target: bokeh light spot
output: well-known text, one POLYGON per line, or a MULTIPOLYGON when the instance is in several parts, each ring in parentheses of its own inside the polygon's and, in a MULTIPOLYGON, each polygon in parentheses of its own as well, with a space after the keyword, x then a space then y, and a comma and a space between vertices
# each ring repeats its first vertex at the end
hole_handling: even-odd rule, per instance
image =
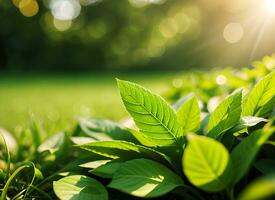
POLYGON ((55 18, 53 22, 56 29, 60 31, 64 31, 68 30, 71 26, 72 25, 72 21, 70 20, 60 20, 55 18))
POLYGON ((217 76, 216 79, 216 83, 219 85, 223 85, 227 82, 227 78, 223 75, 222 76, 221 74, 217 76))
POLYGON ((174 19, 173 18, 169 18, 164 20, 160 23, 159 28, 160 31, 164 37, 169 38, 173 37, 177 34, 178 30, 178 25, 174 19))
POLYGON ((190 26, 190 21, 189 17, 185 14, 181 12, 175 15, 177 16, 174 17, 178 25, 179 30, 177 31, 180 33, 185 33, 188 29, 190 26))
POLYGON ((183 80, 179 78, 174 78, 176 79, 173 79, 172 83, 175 88, 179 88, 183 86, 183 80))
POLYGON ((226 25, 224 29, 223 35, 225 40, 230 43, 235 43, 239 42, 242 38, 243 37, 243 33, 244 33, 242 25, 238 23, 230 23, 226 25))
POLYGON ((39 10, 39 6, 36 0, 21 0, 19 3, 19 9, 22 14, 27 17, 31 17, 37 14, 39 10))
POLYGON ((79 1, 75 0, 52 0, 50 4, 50 7, 54 18, 61 20, 71 20, 75 18, 80 14, 81 8, 79 1))

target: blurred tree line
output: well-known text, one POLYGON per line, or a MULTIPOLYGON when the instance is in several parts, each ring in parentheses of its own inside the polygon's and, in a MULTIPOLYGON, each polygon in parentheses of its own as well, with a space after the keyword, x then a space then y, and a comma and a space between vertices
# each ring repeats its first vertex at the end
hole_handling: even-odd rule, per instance
POLYGON ((71 20, 70 28, 66 29, 67 18, 59 20, 59 27, 54 26, 55 19, 50 7, 52 1, 37 1, 39 8, 39 12, 31 17, 24 17, 16 4, 17 1, 2 1, 0 20, 0 61, 1 69, 12 70, 80 70, 91 69, 144 68, 148 67, 167 68, 175 68, 179 67, 179 63, 184 63, 192 65, 197 65, 197 59, 192 58, 188 49, 196 43, 199 31, 200 15, 198 8, 181 0, 176 1, 160 2, 153 3, 146 5, 136 5, 126 0, 115 1, 107 0, 98 2, 92 1, 80 2, 81 10, 80 15, 71 20))
MULTIPOLYGON (((203 8, 208 5, 197 3, 200 1, 178 0, 87 0, 2 0, 0 8, 0 69, 10 71, 50 71, 54 70, 69 71, 117 69, 170 69, 189 68, 212 65, 217 58, 220 51, 211 52, 205 39, 214 32, 223 29, 223 22, 227 15, 223 12, 223 19, 218 18, 217 13, 222 12, 219 8, 209 14, 209 10, 203 8)), ((222 41, 222 32, 215 40, 222 41)))

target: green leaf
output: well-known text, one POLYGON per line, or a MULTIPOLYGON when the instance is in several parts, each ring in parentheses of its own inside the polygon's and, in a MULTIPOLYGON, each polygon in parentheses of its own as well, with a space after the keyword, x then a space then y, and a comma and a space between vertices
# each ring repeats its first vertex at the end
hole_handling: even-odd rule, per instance
POLYGON ((196 98, 196 97, 193 96, 184 102, 177 112, 177 117, 180 124, 182 125, 183 129, 184 132, 188 132, 190 131, 195 132, 199 130, 200 126, 200 110, 198 102, 196 98))
POLYGON ((160 146, 168 146, 174 144, 179 143, 179 138, 183 136, 182 128, 181 127, 177 120, 176 113, 168 103, 162 98, 158 95, 154 94, 148 90, 136 84, 127 81, 117 80, 118 85, 122 99, 126 108, 130 114, 133 118, 137 126, 140 130, 143 133, 157 144, 160 146))
POLYGON ((186 176, 191 183, 201 189, 207 191, 212 192, 216 192, 225 189, 227 185, 227 183, 223 176, 229 162, 229 154, 226 148, 222 144, 215 140, 204 136, 200 136, 192 134, 187 135, 188 143, 183 156, 183 170, 186 176))
POLYGON ((275 160, 273 159, 262 159, 254 163, 254 167, 264 174, 268 174, 275 173, 275 160))
POLYGON ((275 174, 270 174, 270 175, 260 178, 257 180, 251 183, 241 194, 239 200, 256 200, 265 199, 270 196, 275 195, 275 174))
POLYGON ((241 112, 242 92, 243 91, 239 89, 229 96, 223 101, 221 102, 211 115, 208 124, 208 131, 207 135, 210 137, 215 138, 219 137, 223 133, 231 128, 239 122, 241 112))
POLYGON ((81 148, 89 151, 109 158, 116 159, 120 158, 123 159, 130 160, 128 159, 139 158, 143 158, 141 157, 153 159, 155 160, 166 164, 170 162, 169 158, 163 154, 157 151, 140 145, 136 145, 136 144, 124 141, 120 141, 119 140, 115 141, 100 141, 82 145, 78 146, 81 148))
POLYGON ((233 150, 230 157, 231 159, 232 167, 231 171, 233 171, 233 174, 232 185, 236 184, 247 172, 249 168, 254 160, 261 147, 268 139, 273 133, 274 132, 274 128, 270 128, 268 123, 263 129, 255 131, 252 133, 237 145, 233 150))
MULTIPOLYGON (((263 106, 266 111, 268 108, 264 106, 273 98, 274 98, 275 92, 275 71, 274 71, 269 74, 270 75, 265 76, 262 80, 258 82, 250 93, 244 104, 242 115, 243 116, 257 116, 261 117, 263 115, 260 115, 263 106)), ((269 103, 270 110, 272 110, 274 105, 272 102, 270 105, 269 103)))
POLYGON ((100 200, 108 200, 108 194, 104 186, 99 182, 89 177, 81 175, 72 175, 74 176, 69 176, 61 179, 53 183, 53 188, 56 195, 60 200, 89 200, 93 199, 100 200))
POLYGON ((178 176, 169 169, 162 165, 156 162, 150 160, 144 159, 137 159, 128 161, 121 165, 121 166, 116 172, 111 183, 107 187, 113 188, 134 196, 141 197, 151 198, 161 196, 169 192, 175 188, 183 185, 183 182, 179 176, 178 176))

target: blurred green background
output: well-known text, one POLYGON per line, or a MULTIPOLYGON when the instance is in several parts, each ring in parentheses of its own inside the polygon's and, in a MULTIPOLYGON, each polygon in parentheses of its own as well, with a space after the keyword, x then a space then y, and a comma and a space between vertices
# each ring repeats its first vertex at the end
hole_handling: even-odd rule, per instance
POLYGON ((2 0, 0 6, 0 126, 13 130, 19 130, 32 116, 42 119, 50 132, 66 127, 75 120, 76 116, 102 116, 117 120, 123 119, 127 115, 120 102, 114 77, 135 81, 161 94, 168 90, 174 76, 198 69, 207 70, 213 67, 232 65, 237 68, 250 65, 251 61, 260 59, 265 55, 271 55, 275 50, 274 36, 275 32, 275 4, 273 0, 234 0, 228 1, 210 0, 79 0, 2 0))

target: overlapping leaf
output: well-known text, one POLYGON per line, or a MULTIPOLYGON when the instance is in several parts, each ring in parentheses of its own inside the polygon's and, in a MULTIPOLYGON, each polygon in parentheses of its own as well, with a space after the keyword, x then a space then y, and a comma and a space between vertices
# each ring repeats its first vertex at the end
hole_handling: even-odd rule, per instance
POLYGON ((216 138, 218 137, 226 131, 228 130, 238 123, 240 118, 242 107, 241 109, 242 95, 242 90, 239 89, 229 96, 223 101, 221 102, 211 115, 208 124, 208 132, 207 134, 209 137, 216 138))
POLYGON ((235 147, 231 153, 231 158, 232 168, 233 174, 231 182, 232 185, 236 184, 247 172, 249 168, 254 160, 261 147, 268 139, 273 133, 274 132, 274 128, 270 128, 268 124, 263 129, 255 131, 247 137, 240 143, 235 147))
POLYGON ((88 144, 80 145, 79 147, 81 148, 89 151, 109 158, 116 159, 120 158, 128 160, 128 159, 139 158, 149 158, 164 163, 170 163, 170 161, 168 157, 161 153, 155 150, 139 145, 134 144, 129 142, 116 140, 117 141, 105 141, 93 142, 88 144))
POLYGON ((177 112, 177 115, 179 123, 182 125, 183 129, 184 132, 188 132, 191 131, 195 132, 199 130, 200 126, 200 110, 197 99, 193 96, 185 101, 182 105, 177 112))

